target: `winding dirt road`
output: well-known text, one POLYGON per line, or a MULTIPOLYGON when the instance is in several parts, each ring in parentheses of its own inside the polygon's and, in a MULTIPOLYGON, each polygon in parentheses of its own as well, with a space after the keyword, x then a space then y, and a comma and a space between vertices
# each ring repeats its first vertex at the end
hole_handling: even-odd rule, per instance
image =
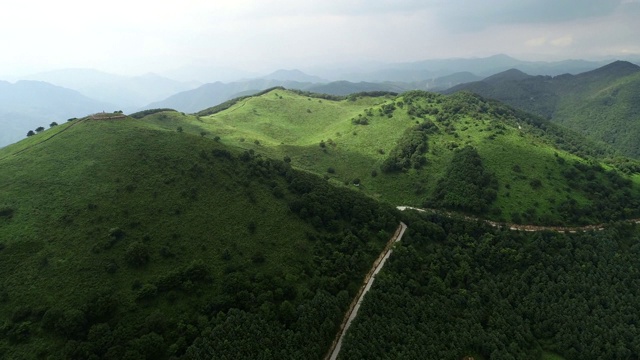
POLYGON ((364 282, 351 304, 345 316, 335 339, 328 353, 325 357, 325 360, 335 360, 340 352, 344 336, 356 316, 365 295, 370 289, 377 273, 382 269, 392 252, 392 247, 396 242, 400 241, 407 227, 404 223, 401 222, 395 233, 390 239, 382 252, 376 260, 364 280, 364 282))
MULTIPOLYGON (((528 225, 510 223, 498 222, 460 214, 434 209, 426 209, 407 206, 397 206, 397 209, 403 211, 408 210, 412 210, 420 212, 428 212, 445 215, 445 216, 452 217, 457 216, 469 221, 478 221, 483 222, 497 228, 506 228, 515 231, 526 231, 530 232, 547 231, 552 231, 562 233, 573 233, 591 231, 599 231, 605 229, 605 224, 598 224, 572 227, 562 226, 550 226, 528 225)), ((629 219, 627 220, 623 220, 623 222, 640 224, 640 219, 629 219)))

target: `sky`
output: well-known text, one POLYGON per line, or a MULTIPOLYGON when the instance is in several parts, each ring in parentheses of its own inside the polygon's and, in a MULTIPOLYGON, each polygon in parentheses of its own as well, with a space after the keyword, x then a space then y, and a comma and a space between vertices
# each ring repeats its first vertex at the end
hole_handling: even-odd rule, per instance
POLYGON ((16 76, 63 68, 89 68, 126 75, 168 71, 182 67, 205 66, 263 72, 279 69, 306 68, 339 64, 402 62, 459 57, 484 57, 496 54, 506 54, 522 60, 547 60, 621 58, 640 54, 640 0, 294 0, 111 0, 107 1, 67 0, 4 0, 0 15, 0 75, 16 76))

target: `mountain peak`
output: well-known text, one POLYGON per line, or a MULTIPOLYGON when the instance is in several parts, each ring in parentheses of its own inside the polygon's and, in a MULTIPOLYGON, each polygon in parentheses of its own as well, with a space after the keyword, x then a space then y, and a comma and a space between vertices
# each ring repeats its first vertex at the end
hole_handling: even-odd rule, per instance
POLYGON ((618 60, 611 63, 591 71, 581 74, 582 76, 603 75, 626 76, 640 71, 640 66, 639 66, 627 61, 618 60))
POLYGON ((498 73, 488 77, 483 80, 485 82, 493 82, 512 81, 516 81, 526 79, 532 76, 512 67, 511 69, 498 73))

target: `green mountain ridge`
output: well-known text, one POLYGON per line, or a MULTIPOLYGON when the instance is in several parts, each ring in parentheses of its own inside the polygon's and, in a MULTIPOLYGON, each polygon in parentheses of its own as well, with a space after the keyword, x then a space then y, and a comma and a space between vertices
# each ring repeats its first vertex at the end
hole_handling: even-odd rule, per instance
POLYGON ((471 91, 486 97, 496 99, 512 106, 546 118, 583 134, 591 139, 608 143, 623 155, 638 158, 640 154, 636 139, 640 133, 640 124, 637 120, 640 113, 638 97, 640 86, 640 66, 624 61, 617 61, 600 68, 576 75, 562 75, 554 77, 542 76, 515 76, 504 73, 495 75, 479 82, 459 85, 446 91, 448 93, 464 90, 471 91))
POLYGON ((153 109, 130 115, 108 114, 65 122, 0 150, 0 317, 0 357, 11 359, 319 359, 325 355, 362 280, 401 221, 410 226, 371 290, 345 339, 340 358, 547 358, 551 352, 575 360, 589 353, 595 358, 629 358, 640 351, 638 331, 633 325, 638 319, 637 225, 614 221, 638 216, 640 167, 634 160, 611 157, 611 150, 543 119, 467 92, 448 96, 417 91, 402 94, 368 93, 337 97, 276 88, 189 115, 168 109, 153 109), (513 222, 567 224, 606 223, 605 230, 586 233, 516 232, 459 216, 472 213, 478 217, 513 222), (421 213, 395 210, 396 205, 430 206, 454 212, 421 213))
POLYGON ((396 97, 390 94, 380 97, 353 95, 343 98, 306 94, 275 88, 258 96, 242 98, 222 106, 203 111, 194 116, 174 112, 154 114, 145 119, 169 130, 182 126, 185 131, 217 139, 226 145, 254 151, 276 159, 290 158, 292 166, 323 176, 336 186, 356 186, 364 194, 393 204, 421 207, 441 207, 475 214, 498 221, 561 225, 598 223, 635 216, 639 192, 636 162, 620 159, 614 160, 612 151, 542 119, 477 96, 463 93, 449 96, 420 92, 408 92, 396 97), (461 181, 449 183, 447 174, 457 153, 468 147, 473 149, 468 156, 478 156, 482 165, 477 169, 493 178, 491 191, 474 200, 461 193, 471 188, 482 189, 487 185, 469 183, 475 174, 460 174, 461 181), (447 199, 435 193, 444 191, 449 194, 447 199), (453 195, 459 192, 462 200, 453 200, 453 195))

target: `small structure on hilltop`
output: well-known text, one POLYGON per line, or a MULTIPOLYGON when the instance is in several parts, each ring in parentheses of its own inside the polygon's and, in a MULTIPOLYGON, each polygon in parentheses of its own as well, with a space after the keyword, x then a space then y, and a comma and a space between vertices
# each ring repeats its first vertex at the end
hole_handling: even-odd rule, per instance
POLYGON ((118 111, 111 113, 107 113, 103 111, 103 112, 90 115, 89 118, 93 120, 109 120, 113 119, 126 118, 126 114, 125 116, 122 111, 118 111))

